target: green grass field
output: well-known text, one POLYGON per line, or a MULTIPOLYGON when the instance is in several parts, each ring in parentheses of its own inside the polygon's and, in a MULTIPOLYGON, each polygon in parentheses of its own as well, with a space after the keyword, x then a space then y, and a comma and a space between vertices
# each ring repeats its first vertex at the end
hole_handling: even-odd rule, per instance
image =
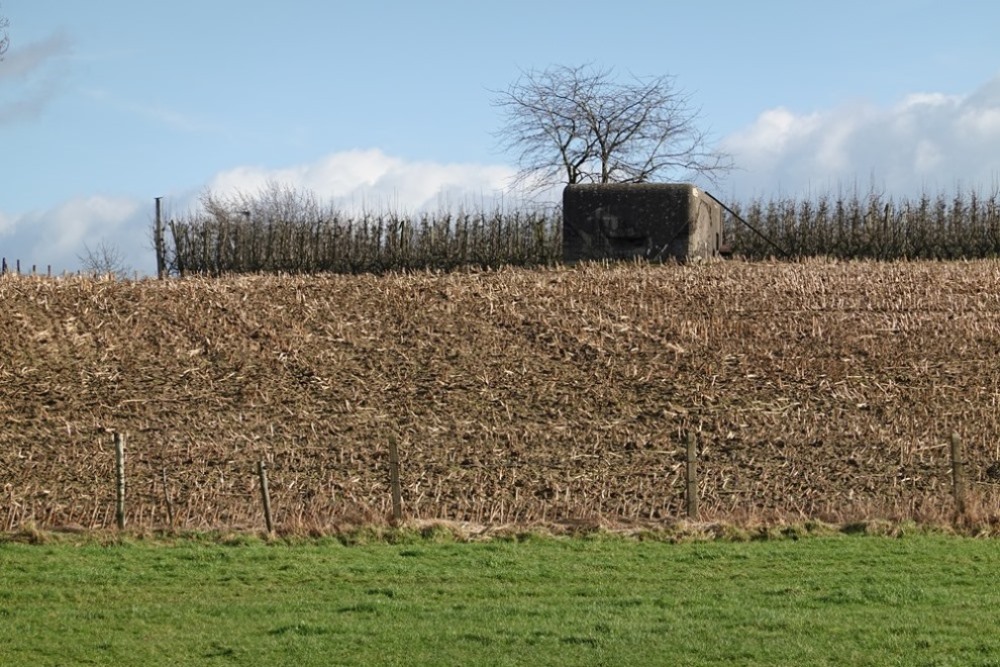
POLYGON ((669 543, 603 536, 458 543, 445 537, 345 546, 334 539, 286 545, 242 538, 234 545, 203 539, 135 541, 107 546, 80 537, 32 545, 9 541, 0 543, 0 665, 418 665, 1000 665, 1000 542, 925 534, 899 538, 839 535, 762 541, 669 543))

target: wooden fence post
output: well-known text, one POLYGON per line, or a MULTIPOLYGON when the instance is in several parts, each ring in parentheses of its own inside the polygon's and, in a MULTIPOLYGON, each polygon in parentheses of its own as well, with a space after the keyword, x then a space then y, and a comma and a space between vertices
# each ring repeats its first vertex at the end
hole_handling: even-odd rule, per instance
POLYGON ((390 476, 393 520, 398 523, 402 520, 401 499, 401 494, 398 445, 395 435, 390 435, 388 443, 390 459, 390 476))
POLYGON ((164 498, 168 517, 168 521, 170 529, 173 530, 174 526, 174 516, 172 502, 170 497, 167 479, 167 472, 165 467, 161 470, 162 478, 164 498))
POLYGON ((166 273, 165 248, 164 249, 163 227, 161 211, 161 203, 162 197, 155 197, 155 217, 154 240, 154 248, 156 256, 157 276, 158 280, 164 280, 166 273))
POLYGON ((124 452, 125 446, 125 435, 116 431, 113 435, 115 449, 116 491, 116 519, 118 530, 124 530, 125 526, 125 456, 124 452))
POLYGON ((686 506, 687 518, 695 520, 698 518, 698 500, 697 453, 697 442, 693 433, 689 431, 685 435, 686 447, 686 506))
POLYGON ((953 493, 955 501, 956 511, 956 518, 964 517, 966 512, 966 505, 965 490, 966 486, 965 471, 965 463, 962 451, 962 445, 960 437, 958 433, 954 431, 951 434, 951 457, 952 471, 953 493))
POLYGON ((273 533, 273 524, 270 499, 266 471, 266 463, 261 459, 258 463, 258 472, 262 497, 264 508, 266 527, 269 534, 273 533))

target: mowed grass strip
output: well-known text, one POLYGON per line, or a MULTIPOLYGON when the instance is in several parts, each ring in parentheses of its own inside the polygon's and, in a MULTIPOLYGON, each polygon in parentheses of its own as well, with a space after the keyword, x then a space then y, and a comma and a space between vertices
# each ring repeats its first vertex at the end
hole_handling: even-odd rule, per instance
POLYGON ((665 665, 1000 665, 1000 545, 996 541, 923 534, 904 538, 841 536, 749 542, 670 543, 619 538, 549 538, 471 543, 418 541, 347 546, 333 540, 300 544, 267 544, 249 538, 235 546, 188 539, 170 544, 137 542, 108 546, 87 542, 34 545, 0 543, 0 664, 7 665, 264 665, 396 664, 401 665, 665 665))

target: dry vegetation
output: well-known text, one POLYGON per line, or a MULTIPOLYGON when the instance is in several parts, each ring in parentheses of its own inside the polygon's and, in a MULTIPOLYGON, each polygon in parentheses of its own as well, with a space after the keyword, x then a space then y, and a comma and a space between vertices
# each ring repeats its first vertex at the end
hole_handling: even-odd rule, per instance
POLYGON ((1000 257, 1000 189, 986 195, 974 189, 949 196, 942 193, 934 197, 926 193, 917 199, 894 199, 874 190, 864 195, 822 196, 813 200, 780 199, 756 200, 743 207, 741 214, 751 226, 745 226, 734 220, 727 221, 727 229, 732 230, 730 241, 737 253, 746 258, 763 258, 772 256, 805 257, 822 256, 843 259, 961 259, 1000 257))
POLYGON ((207 192, 202 198, 203 212, 170 221, 164 233, 163 265, 177 275, 214 275, 267 272, 304 273, 376 273, 422 269, 448 270, 466 266, 533 265, 552 264, 562 256, 561 219, 542 211, 468 212, 409 215, 390 213, 348 215, 329 204, 321 204, 314 195, 272 183, 255 194, 238 193, 224 198, 207 192))
MULTIPOLYGON (((412 216, 386 213, 351 216, 318 202, 313 195, 273 184, 254 194, 238 194, 225 199, 209 193, 203 197, 203 212, 171 221, 164 234, 163 265, 175 275, 217 275, 266 272, 311 273, 323 272, 356 273, 469 267, 552 266, 562 257, 562 220, 558 211, 502 211, 412 216)), ((889 198, 876 191, 805 199, 759 199, 733 208, 740 216, 726 220, 727 242, 737 255, 747 259, 824 257, 842 259, 967 259, 1000 257, 1000 191, 985 194, 972 190, 951 195, 923 196, 915 200, 889 198)))
POLYGON ((810 263, 728 263, 686 266, 584 265, 574 268, 372 276, 266 276, 133 282, 3 277, 0 285, 0 529, 65 526, 102 527, 114 524, 112 429, 128 433, 129 524, 137 529, 166 526, 166 490, 179 528, 257 528, 262 523, 254 469, 259 458, 269 461, 275 520, 283 530, 321 530, 385 519, 389 508, 387 438, 400 441, 405 514, 412 518, 481 522, 585 521, 621 524, 664 523, 683 514, 682 432, 697 431, 701 449, 702 517, 710 520, 911 518, 934 521, 951 515, 948 438, 956 430, 965 444, 977 519, 996 519, 1000 421, 1000 263, 810 263))

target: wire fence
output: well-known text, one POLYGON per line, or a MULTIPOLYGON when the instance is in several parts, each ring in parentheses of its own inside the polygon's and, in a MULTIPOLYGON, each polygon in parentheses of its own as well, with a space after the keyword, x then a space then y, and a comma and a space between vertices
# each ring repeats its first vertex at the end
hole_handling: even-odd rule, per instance
POLYGON ((835 479, 816 484, 822 472, 838 469, 820 458, 777 461, 754 457, 741 462, 711 451, 712 446, 690 431, 664 442, 675 446, 663 450, 534 458, 491 452, 463 458, 408 456, 406 442, 400 449, 398 474, 393 475, 389 447, 380 448, 365 459, 339 462, 321 447, 279 452, 242 452, 224 460, 198 462, 140 453, 150 450, 137 442, 136 453, 125 450, 124 494, 117 494, 112 448, 104 445, 105 459, 85 480, 71 475, 72 464, 48 476, 62 483, 41 487, 17 482, 32 477, 31 464, 4 466, 0 526, 10 532, 28 526, 82 530, 104 530, 118 525, 134 531, 215 529, 258 532, 272 523, 264 517, 273 513, 273 529, 282 532, 333 532, 345 526, 417 520, 468 522, 477 524, 590 523, 597 525, 660 525, 683 519, 736 522, 806 520, 846 521, 875 518, 924 521, 989 521, 1000 517, 1000 463, 966 459, 958 434, 921 453, 921 460, 902 464, 898 456, 842 461, 835 479), (262 484, 268 484, 269 498, 262 504, 262 484), (116 506, 120 503, 124 512, 116 522, 116 506))

